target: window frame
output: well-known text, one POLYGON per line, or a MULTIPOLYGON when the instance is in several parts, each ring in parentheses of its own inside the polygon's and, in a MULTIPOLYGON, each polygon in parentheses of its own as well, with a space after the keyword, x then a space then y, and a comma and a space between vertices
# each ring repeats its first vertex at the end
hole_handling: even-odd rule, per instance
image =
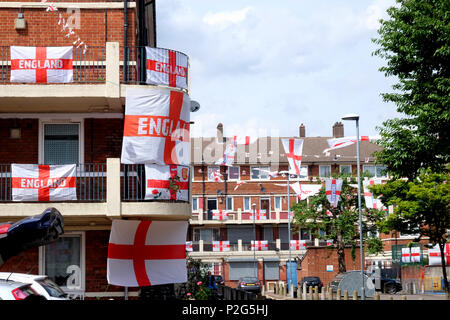
POLYGON ((350 173, 346 173, 344 174, 348 174, 352 175, 353 174, 352 170, 352 166, 351 164, 347 165, 349 164, 341 165, 343 164, 339 165, 339 173, 342 174, 342 168, 346 167, 348 168, 349 166, 350 170, 350 173))
POLYGON ((274 210, 278 211, 282 211, 282 206, 283 208, 282 203, 282 196, 274 196, 274 210), (277 201, 276 200, 278 197, 279 199, 279 207, 276 206, 277 201))
POLYGON ((235 181, 240 180, 240 166, 231 166, 227 168, 227 180, 230 181, 235 181), (237 168, 238 172, 238 178, 231 178, 230 175, 230 169, 233 168, 237 168))
POLYGON ((386 166, 376 165, 363 165, 363 168, 362 173, 365 173, 366 171, 366 167, 373 167, 374 169, 374 175, 369 178, 388 178, 389 176, 387 172, 386 171, 386 175, 382 176, 378 176, 377 173, 377 168, 385 167, 384 168, 383 170, 386 170, 387 168, 386 166))
POLYGON ((243 212, 250 212, 251 208, 251 197, 247 196, 244 196, 243 198, 243 202, 242 206, 243 212), (245 199, 246 199, 250 200, 247 202, 249 202, 248 204, 248 208, 245 207, 245 199))
POLYGON ((331 177, 332 172, 331 169, 331 165, 319 165, 319 176, 321 178, 327 178, 331 177), (321 170, 320 170, 322 167, 326 167, 329 168, 329 174, 330 175, 326 176, 321 175, 321 170))
POLYGON ((220 166, 207 166, 207 181, 210 182, 215 182, 215 180, 211 178, 210 177, 210 169, 217 168, 217 170, 220 174, 220 166))
POLYGON ((270 167, 268 166, 250 166, 250 180, 257 181, 269 181, 270 179, 269 175, 267 174, 266 178, 261 178, 261 171, 259 171, 259 177, 257 178, 253 178, 253 170, 254 168, 258 168, 264 170, 270 170, 270 167))

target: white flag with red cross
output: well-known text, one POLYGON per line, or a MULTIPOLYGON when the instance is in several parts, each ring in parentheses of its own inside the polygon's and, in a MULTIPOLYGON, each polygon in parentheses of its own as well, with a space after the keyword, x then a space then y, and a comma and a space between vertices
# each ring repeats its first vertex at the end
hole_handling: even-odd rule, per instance
POLYGON ((149 221, 127 220, 113 220, 111 228, 107 260, 107 280, 109 284, 130 287, 138 287, 174 283, 187 282, 186 259, 186 238, 188 223, 184 221, 149 221))
POLYGON ((404 263, 410 263, 411 261, 411 255, 410 248, 408 247, 403 247, 401 251, 401 262, 404 263))
POLYGON ((337 179, 327 178, 325 181, 326 192, 326 196, 328 200, 332 207, 337 207, 337 205, 339 201, 342 185, 343 182, 342 179, 337 179))
POLYGON ((124 126, 124 132, 122 148, 121 162, 125 164, 139 164, 152 163, 162 165, 176 164, 190 166, 190 135, 189 131, 190 111, 190 101, 189 96, 181 92, 165 89, 158 89, 128 88, 126 92, 126 100, 124 126))
POLYGON ((186 251, 191 252, 193 251, 193 242, 191 241, 186 241, 186 251))
POLYGON ((254 251, 267 251, 268 249, 268 241, 266 240, 255 240, 257 241, 252 240, 251 243, 251 250, 254 251))
POLYGON ((146 182, 146 190, 145 199, 155 199, 172 200, 189 201, 189 167, 185 166, 147 164, 145 166, 146 182))
POLYGON ((334 242, 335 241, 331 239, 327 239, 329 240, 326 240, 326 245, 329 246, 333 246, 334 242))
MULTIPOLYGON (((356 136, 352 136, 348 137, 345 137, 328 139, 327 142, 329 146, 330 147, 325 149, 324 148, 323 153, 329 152, 329 151, 349 146, 356 143, 357 141, 356 136)), ((380 139, 380 136, 360 136, 360 141, 368 141, 372 142, 377 140, 380 139)))
POLYGON ((73 47, 37 47, 15 46, 11 46, 11 74, 10 81, 22 83, 68 83, 73 82, 73 47))
POLYGON ((363 183, 363 187, 365 203, 367 208, 370 209, 376 209, 380 210, 384 209, 384 207, 380 199, 374 197, 372 193, 369 189, 369 186, 372 186, 377 184, 381 184, 381 180, 377 179, 373 180, 364 180, 363 183))
POLYGON ((58 201, 77 200, 76 189, 76 165, 47 165, 25 164, 11 164, 12 186, 12 201, 58 201))
POLYGON ((321 184, 317 185, 318 184, 301 184, 298 182, 295 183, 290 185, 290 186, 298 196, 299 200, 303 200, 306 199, 311 196, 317 195, 322 187, 322 185, 321 184))
POLYGON ((304 240, 290 240, 290 246, 291 250, 301 250, 306 249, 306 241, 304 240))
POLYGON ((267 217, 266 210, 263 210, 255 209, 255 214, 252 210, 250 213, 250 219, 259 220, 267 220, 267 217))
POLYGON ((213 251, 217 252, 230 251, 230 246, 229 241, 212 241, 213 249, 213 251))
POLYGON ((257 138, 254 136, 233 136, 232 140, 234 145, 242 144, 243 145, 249 145, 255 142, 256 142, 257 138))
POLYGON ((220 158, 214 163, 217 165, 232 166, 232 164, 234 160, 236 152, 236 146, 233 144, 228 144, 221 158, 220 158))
POLYGON ((212 210, 212 219, 214 220, 218 220, 222 221, 230 219, 229 218, 229 211, 227 210, 212 210))
POLYGON ((301 165, 303 145, 303 139, 281 139, 289 165, 289 173, 299 175, 301 174, 300 168, 301 170, 301 165))
MULTIPOLYGON (((429 261, 429 265, 442 265, 441 257, 441 253, 439 247, 439 245, 435 245, 435 246, 429 249, 428 250, 429 261)), ((450 265, 450 243, 446 243, 444 249, 444 260, 446 265, 450 265)))
POLYGON ((148 84, 163 85, 185 89, 189 88, 187 79, 188 71, 188 58, 185 54, 172 50, 160 48, 146 47, 147 69, 147 79, 146 81, 148 84))
POLYGON ((420 262, 421 252, 421 251, 420 247, 411 247, 411 262, 413 263, 420 262))

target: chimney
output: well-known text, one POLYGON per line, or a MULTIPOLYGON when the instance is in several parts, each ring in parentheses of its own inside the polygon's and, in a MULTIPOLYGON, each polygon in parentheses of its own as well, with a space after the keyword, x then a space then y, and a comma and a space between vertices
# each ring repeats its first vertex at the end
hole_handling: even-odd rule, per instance
POLYGON ((217 139, 218 143, 223 143, 224 139, 223 138, 223 124, 221 123, 220 122, 217 126, 217 139))
POLYGON ((306 135, 306 130, 304 124, 302 123, 299 128, 299 137, 305 137, 306 135))
POLYGON ((333 132, 333 137, 338 138, 344 137, 344 127, 342 123, 340 122, 336 122, 333 126, 332 130, 333 132))

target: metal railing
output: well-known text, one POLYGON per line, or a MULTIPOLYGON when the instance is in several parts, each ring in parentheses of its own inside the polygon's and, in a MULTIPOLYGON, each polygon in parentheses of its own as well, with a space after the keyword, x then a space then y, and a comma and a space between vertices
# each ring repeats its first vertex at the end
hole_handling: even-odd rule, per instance
MULTIPOLYGON (((83 48, 85 47, 73 48, 73 83, 79 84, 96 83, 105 83, 106 79, 106 51, 104 46, 92 46, 92 47, 83 48)), ((10 46, 0 46, 0 84, 13 84, 10 82, 11 72, 11 65, 10 46)))
MULTIPOLYGON (((106 201, 106 163, 89 163, 87 164, 78 164, 76 168, 76 189, 77 199, 69 202, 99 202, 106 201)), ((11 166, 10 164, 0 164, 0 202, 13 202, 12 195, 12 189, 11 166)))
POLYGON ((121 82, 125 84, 146 84, 146 50, 144 46, 129 46, 121 49, 120 48, 120 52, 122 59, 120 60, 125 61, 122 56, 126 56, 127 65, 126 69, 122 64, 121 73, 121 82))

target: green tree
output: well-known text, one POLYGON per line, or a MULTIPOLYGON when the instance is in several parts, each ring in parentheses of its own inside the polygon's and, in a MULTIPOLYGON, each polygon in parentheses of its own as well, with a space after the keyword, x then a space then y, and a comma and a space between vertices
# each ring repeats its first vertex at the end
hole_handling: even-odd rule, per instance
MULTIPOLYGON (((332 208, 326 197, 324 186, 316 196, 310 197, 308 202, 304 200, 298 203, 292 205, 294 216, 292 225, 294 232, 298 232, 300 228, 308 229, 317 239, 328 239, 333 240, 338 255, 339 273, 346 272, 345 253, 345 246, 352 246, 352 258, 355 258, 354 251, 359 241, 359 215, 356 178, 344 175, 342 176, 343 182, 340 195, 340 199, 336 208, 332 208), (331 212, 331 217, 327 212, 331 212)), ((362 217, 363 233, 368 240, 366 244, 369 253, 377 253, 382 251, 381 239, 372 236, 368 237, 369 231, 373 236, 377 230, 376 222, 380 221, 385 215, 382 211, 371 209, 366 209, 362 200, 362 217)))
POLYGON ((208 279, 209 266, 198 259, 195 259, 191 257, 187 257, 186 263, 187 269, 188 280, 185 287, 185 294, 189 293, 198 300, 207 300, 211 295, 211 290, 205 287, 208 279))
POLYGON ((418 241, 423 237, 429 237, 429 241, 434 245, 438 244, 441 254, 442 266, 442 270, 445 281, 444 282, 446 292, 450 294, 445 265, 444 250, 445 243, 447 242, 447 230, 450 229, 450 174, 426 172, 420 175, 414 180, 397 180, 389 181, 383 185, 376 185, 370 188, 374 194, 381 195, 381 201, 386 205, 394 205, 393 213, 389 214, 385 220, 377 223, 381 231, 387 233, 392 230, 396 230, 406 234, 419 234, 419 237, 414 241, 418 241))
POLYGON ((372 40, 380 46, 373 54, 385 59, 387 64, 379 69, 388 77, 395 77, 397 81, 393 88, 395 92, 382 94, 385 101, 395 103, 398 111, 404 117, 386 120, 379 129, 382 138, 378 142, 384 149, 376 153, 378 161, 388 166, 389 172, 396 178, 406 177, 413 179, 424 168, 430 168, 436 172, 444 172, 446 164, 450 162, 449 150, 450 144, 450 17, 450 0, 397 0, 397 6, 388 8, 389 20, 382 20, 378 32, 380 38, 372 40))

